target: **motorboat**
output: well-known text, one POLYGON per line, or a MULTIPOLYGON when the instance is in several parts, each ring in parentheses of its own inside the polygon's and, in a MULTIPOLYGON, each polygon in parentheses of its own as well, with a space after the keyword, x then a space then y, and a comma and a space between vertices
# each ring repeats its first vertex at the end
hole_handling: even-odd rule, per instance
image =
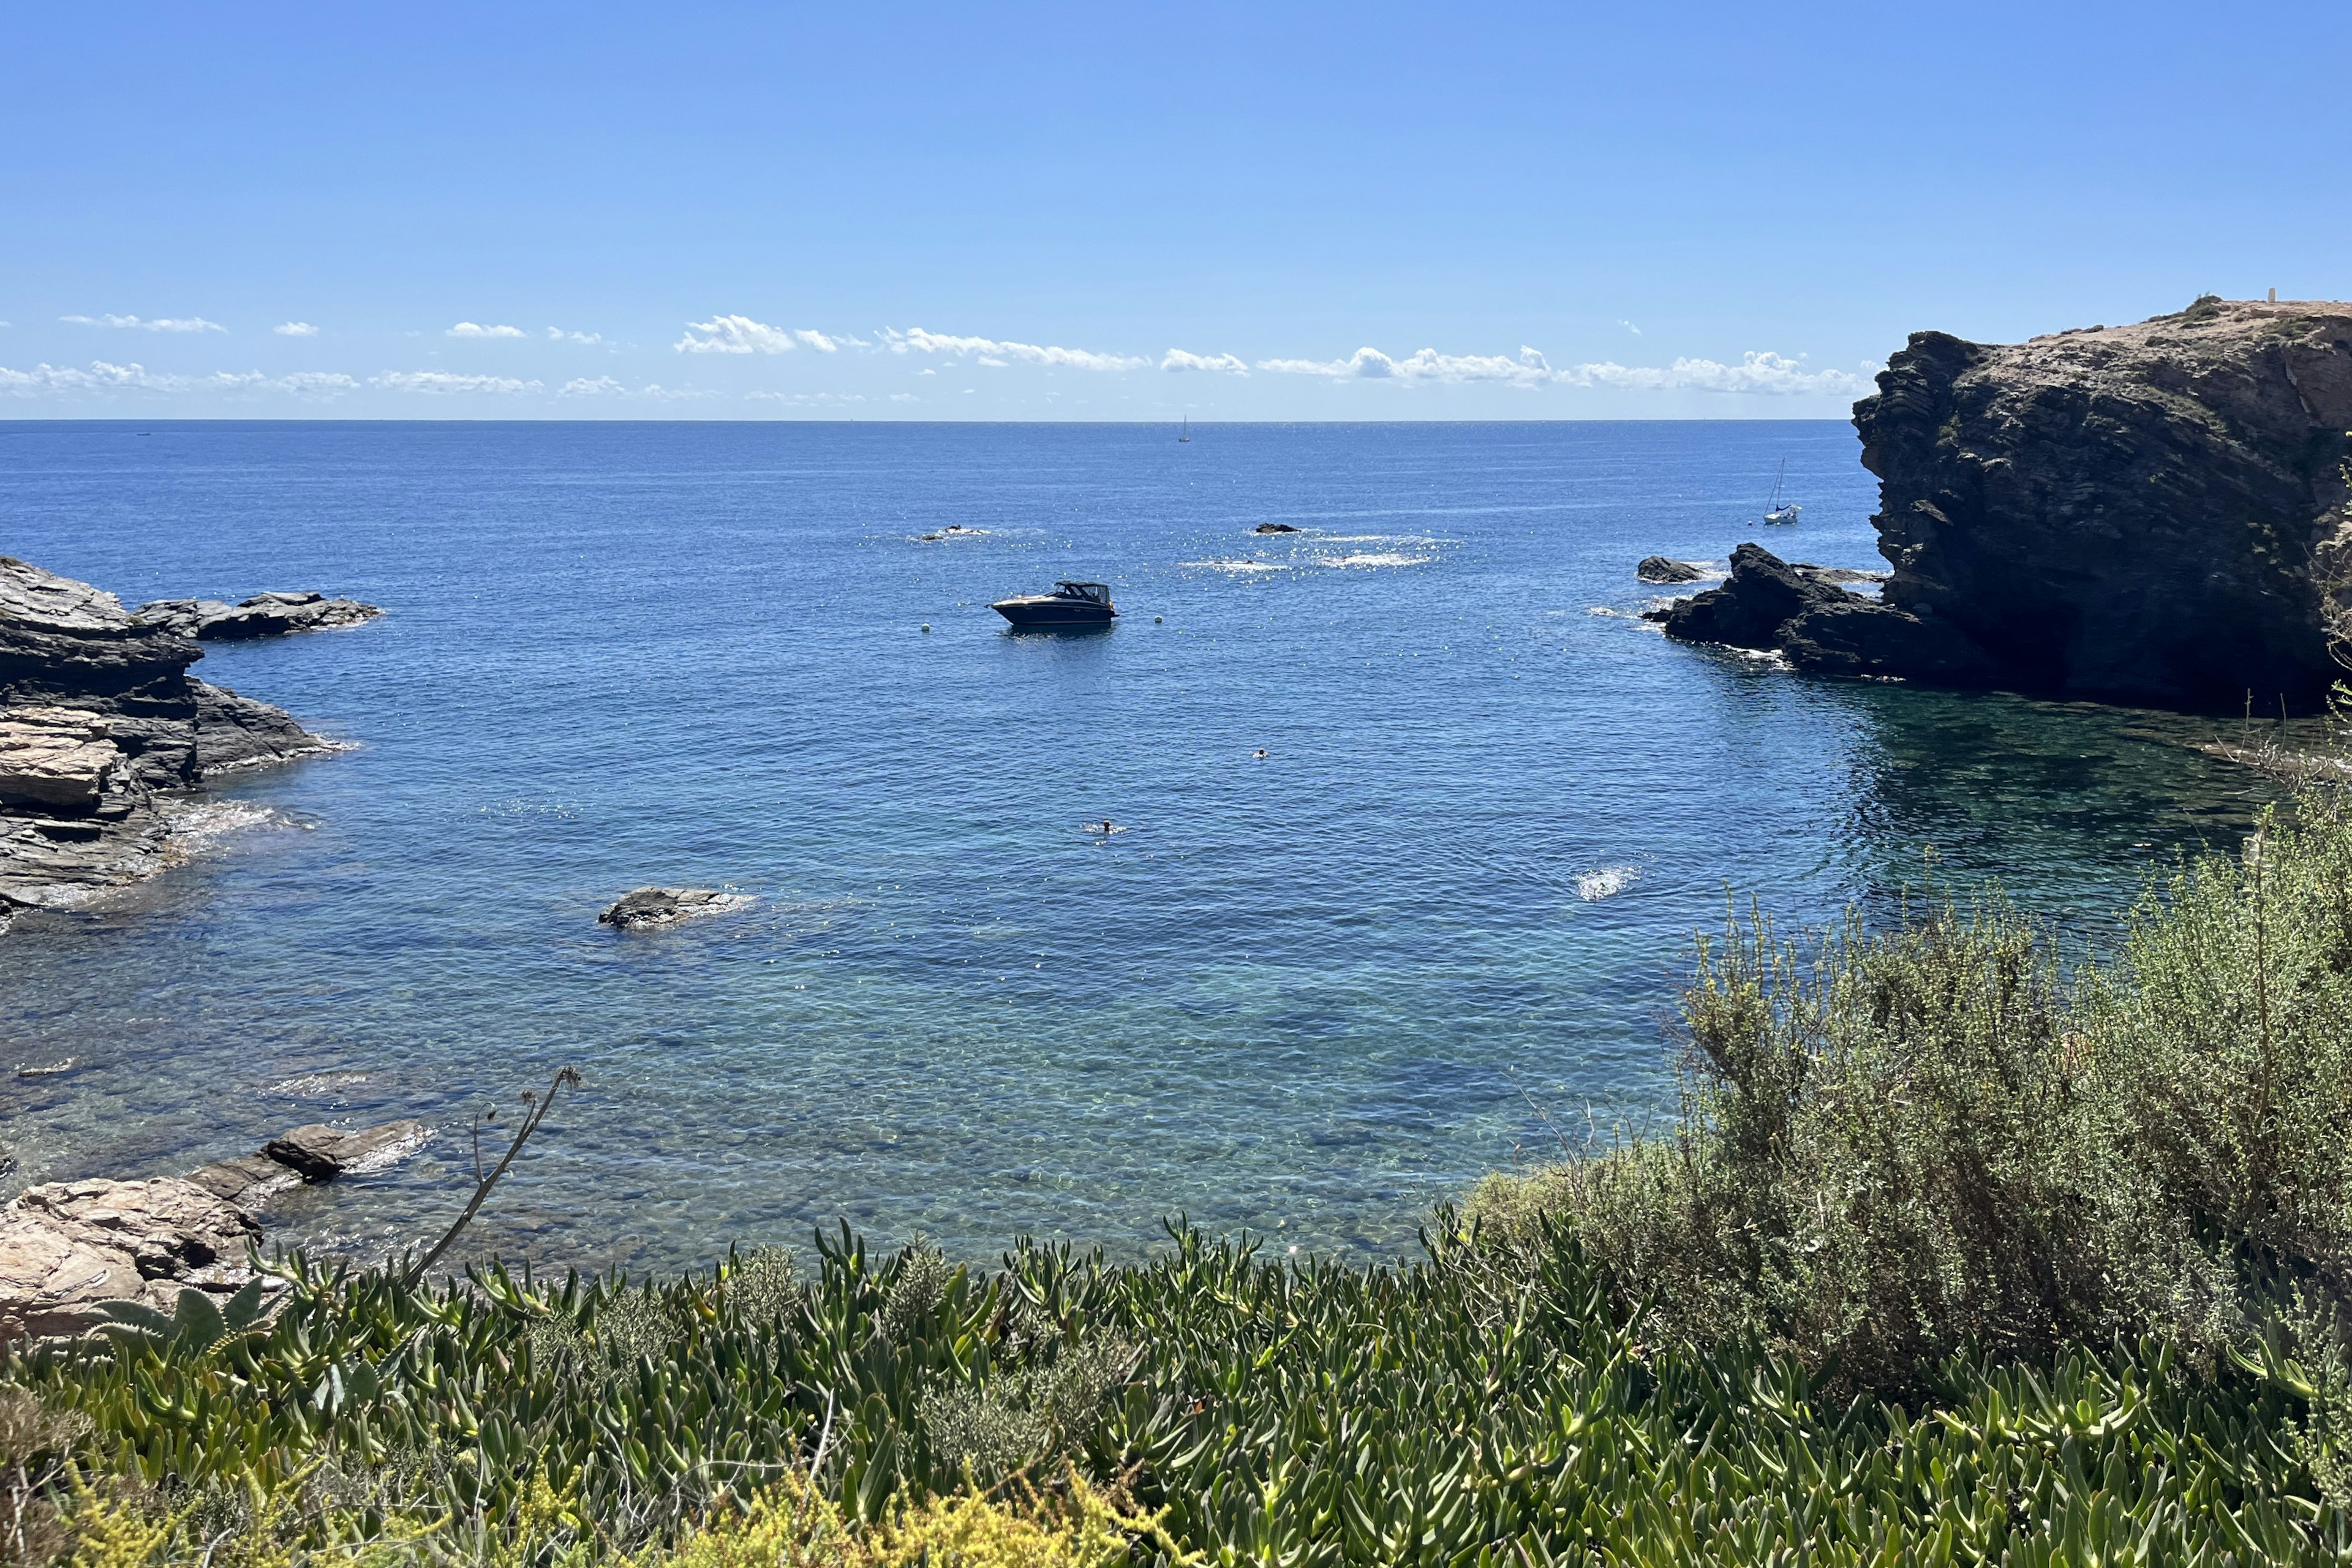
POLYGON ((1061 580, 1052 593, 1013 596, 991 605, 1017 629, 1107 626, 1117 616, 1107 584, 1061 580))

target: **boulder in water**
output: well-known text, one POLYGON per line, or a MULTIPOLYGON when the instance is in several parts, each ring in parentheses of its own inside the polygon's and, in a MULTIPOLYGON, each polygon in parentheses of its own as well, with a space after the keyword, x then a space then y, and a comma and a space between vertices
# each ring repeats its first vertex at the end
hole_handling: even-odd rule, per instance
POLYGON ((741 907, 751 902, 749 897, 706 889, 643 887, 627 893, 598 915, 598 921, 625 931, 656 928, 741 907))
POLYGON ((306 1182, 316 1183, 381 1168, 397 1162, 423 1145, 433 1135, 431 1126, 420 1121, 407 1120, 366 1129, 347 1129, 320 1124, 303 1125, 266 1142, 261 1153, 269 1160, 296 1172, 306 1182))
POLYGON ((1641 560, 1636 568, 1637 579, 1645 583, 1665 584, 1684 584, 1702 580, 1711 569, 1711 563, 1679 560, 1654 555, 1641 560))

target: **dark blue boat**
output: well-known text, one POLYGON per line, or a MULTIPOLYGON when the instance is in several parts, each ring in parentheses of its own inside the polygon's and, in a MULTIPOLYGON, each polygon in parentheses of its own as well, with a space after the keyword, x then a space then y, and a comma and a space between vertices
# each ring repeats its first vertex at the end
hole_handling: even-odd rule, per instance
POLYGON ((1014 596, 994 603, 992 607, 1017 628, 1035 628, 1107 626, 1117 616, 1107 584, 1061 581, 1052 593, 1014 596))

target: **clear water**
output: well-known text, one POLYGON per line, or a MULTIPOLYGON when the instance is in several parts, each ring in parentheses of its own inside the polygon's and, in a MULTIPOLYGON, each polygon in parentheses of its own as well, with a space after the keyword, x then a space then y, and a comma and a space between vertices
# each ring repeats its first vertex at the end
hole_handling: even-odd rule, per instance
POLYGON ((91 910, 27 919, 0 942, 0 1066, 75 1058, 69 1076, 0 1082, 22 1180, 181 1170, 303 1121, 429 1117, 445 1135, 399 1172, 286 1205, 279 1237, 366 1251, 422 1234, 458 1205, 472 1162, 469 1117, 575 1063, 585 1075, 478 1227, 478 1245, 541 1264, 677 1268, 843 1217, 881 1240, 923 1232, 973 1258, 1024 1231, 1137 1248, 1172 1214, 1309 1249, 1386 1253, 1478 1175, 1666 1105, 1666 1016, 1694 930, 1719 921, 1728 889, 1797 924, 1887 909, 1934 846, 1945 876, 1996 874, 2035 908, 2095 932, 2156 862, 2242 822, 2247 779, 2171 743, 2198 726, 2139 714, 1804 679, 1749 659, 1672 646, 1637 620, 1645 553, 1720 558, 1746 537, 1822 563, 1872 566, 1872 486, 1843 425, 1715 423, 1220 427, 901 426, 25 425, 0 426, 0 548, 140 600, 316 586, 390 607, 367 628, 211 651, 201 675, 274 701, 358 750, 236 781, 215 795, 261 819, 163 880, 91 910), (1069 574, 1109 582, 1124 617, 1102 636, 1013 636, 986 605, 1069 574), (612 897, 646 882, 732 887, 758 900, 747 911, 656 934, 616 935, 593 919, 612 897), (1785 531, 1754 525, 1782 458, 1804 521, 1785 531))

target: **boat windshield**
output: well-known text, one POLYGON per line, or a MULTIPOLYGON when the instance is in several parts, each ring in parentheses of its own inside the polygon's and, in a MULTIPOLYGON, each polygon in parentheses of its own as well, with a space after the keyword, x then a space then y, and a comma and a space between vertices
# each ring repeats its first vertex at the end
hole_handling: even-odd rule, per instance
POLYGON ((1107 603, 1108 596, 1108 585, 1102 584, 1066 581, 1056 584, 1056 590, 1060 595, 1107 603))

